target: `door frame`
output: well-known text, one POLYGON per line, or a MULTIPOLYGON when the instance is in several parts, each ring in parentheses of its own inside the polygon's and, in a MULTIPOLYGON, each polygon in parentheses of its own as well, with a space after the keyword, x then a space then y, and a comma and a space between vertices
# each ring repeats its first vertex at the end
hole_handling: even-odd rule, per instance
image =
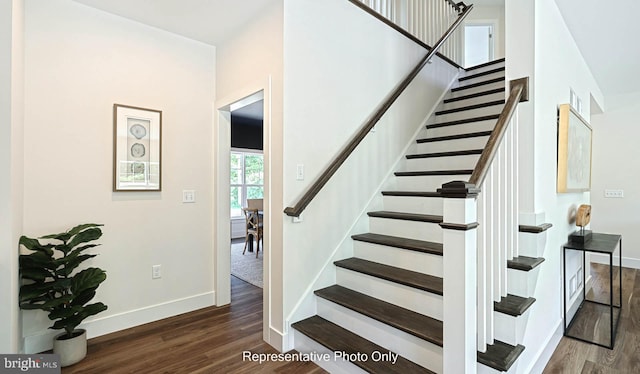
POLYGON ((271 290, 270 284, 271 274, 271 206, 270 202, 271 186, 271 157, 270 136, 272 127, 271 104, 272 99, 271 80, 270 76, 263 80, 247 84, 242 88, 225 97, 216 100, 214 104, 214 121, 213 142, 215 146, 213 154, 213 200, 214 206, 213 213, 214 273, 215 302, 217 306, 227 305, 231 303, 230 268, 230 247, 231 243, 230 216, 230 187, 231 111, 237 107, 249 104, 252 99, 255 103, 255 95, 262 92, 263 108, 264 203, 264 214, 263 218, 265 230, 263 236, 263 339, 270 343, 270 331, 269 327, 271 290))

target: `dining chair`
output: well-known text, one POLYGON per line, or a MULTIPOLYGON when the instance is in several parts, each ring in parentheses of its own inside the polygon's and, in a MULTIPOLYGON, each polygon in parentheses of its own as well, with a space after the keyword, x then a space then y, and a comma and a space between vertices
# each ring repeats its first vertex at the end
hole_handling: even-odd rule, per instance
POLYGON ((245 245, 243 251, 243 255, 245 254, 249 241, 255 239, 256 241, 256 259, 258 257, 260 246, 260 242, 263 238, 263 222, 262 217, 263 203, 263 199, 247 199, 247 207, 242 209, 245 215, 246 227, 245 245))

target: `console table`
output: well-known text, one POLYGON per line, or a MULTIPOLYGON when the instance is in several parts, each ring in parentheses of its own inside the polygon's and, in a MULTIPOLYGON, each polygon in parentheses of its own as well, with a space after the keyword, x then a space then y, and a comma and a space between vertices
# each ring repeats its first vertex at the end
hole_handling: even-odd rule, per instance
POLYGON ((582 341, 595 344, 606 348, 613 349, 622 307, 622 269, 621 265, 622 255, 622 235, 612 234, 593 233, 591 240, 583 244, 570 241, 563 245, 563 278, 564 312, 564 335, 582 341), (588 270, 585 265, 585 252, 599 253, 609 256, 609 302, 605 303, 593 300, 586 300, 586 284, 585 279, 588 270), (583 293, 582 301, 572 319, 567 324, 566 265, 566 255, 568 250, 582 251, 583 273, 583 293), (618 266, 619 272, 619 305, 614 304, 613 260, 615 252, 618 252, 619 260, 618 266), (608 323, 609 345, 596 341, 598 337, 602 338, 601 330, 596 332, 596 322, 601 318, 608 323), (590 339, 589 334, 593 335, 590 339))

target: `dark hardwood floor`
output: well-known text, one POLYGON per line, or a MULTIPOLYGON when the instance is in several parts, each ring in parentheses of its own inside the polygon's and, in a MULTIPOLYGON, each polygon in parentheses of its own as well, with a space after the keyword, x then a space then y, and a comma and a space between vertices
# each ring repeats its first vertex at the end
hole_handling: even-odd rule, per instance
POLYGON ((232 277, 232 302, 230 306, 207 308, 92 339, 88 342, 88 355, 82 362, 61 370, 63 374, 80 373, 102 374, 121 373, 217 373, 296 373, 326 373, 312 362, 269 362, 260 364, 256 362, 243 361, 242 351, 254 353, 278 353, 262 339, 262 289, 232 277))
MULTIPOLYGON (((232 276, 232 305, 223 307, 211 307, 92 339, 89 342, 87 358, 77 364, 62 370, 63 374, 80 373, 168 373, 281 373, 285 374, 324 373, 326 372, 311 362, 271 362, 260 364, 241 359, 244 350, 254 353, 274 353, 278 352, 262 340, 262 290, 232 276)), ((563 337, 543 373, 552 374, 591 374, 600 373, 615 374, 640 373, 640 270, 624 268, 622 272, 623 278, 623 308, 614 351, 604 348, 563 337)), ((607 267, 593 264, 590 270, 597 280, 589 298, 604 298, 608 289, 607 267)), ((619 279, 617 271, 614 275, 614 283, 619 279)), ((591 323, 588 328, 598 332, 591 323)))
MULTIPOLYGON (((593 374, 598 373, 615 374, 640 373, 640 270, 623 268, 622 272, 623 304, 618 330, 613 351, 605 348, 564 337, 561 341, 543 373, 582 374, 593 374)), ((587 298, 602 301, 607 301, 609 291, 608 266, 592 264, 590 271, 595 280, 592 290, 587 294, 587 298)), ((607 313, 606 319, 594 319, 581 325, 584 329, 581 335, 587 337, 593 337, 606 338, 608 344, 608 333, 609 325, 607 313)), ((618 292, 619 273, 616 269, 614 273, 614 304, 619 299, 615 296, 618 292)))

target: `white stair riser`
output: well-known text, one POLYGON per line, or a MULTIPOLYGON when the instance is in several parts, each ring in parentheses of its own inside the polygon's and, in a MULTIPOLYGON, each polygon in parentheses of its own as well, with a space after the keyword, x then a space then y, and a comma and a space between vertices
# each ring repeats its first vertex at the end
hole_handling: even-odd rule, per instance
MULTIPOLYGON (((464 80, 459 82, 459 87, 478 83, 487 81, 488 80, 498 79, 499 78, 504 80, 505 78, 505 71, 499 71, 493 73, 476 77, 469 79, 464 80)), ((468 74, 471 75, 475 75, 475 73, 473 74, 468 74)))
POLYGON ((458 108, 489 102, 501 100, 505 100, 505 92, 501 92, 497 93, 461 100, 447 103, 443 103, 442 107, 437 110, 445 110, 458 108))
POLYGON ((468 181, 470 176, 471 175, 447 175, 443 176, 437 175, 439 176, 406 176, 393 178, 397 190, 404 191, 435 191, 443 186, 443 184, 453 181, 468 181))
POLYGON ((440 320, 443 318, 443 311, 442 296, 372 276, 338 267, 337 270, 337 284, 342 286, 367 295, 413 311, 440 320))
POLYGON ((443 209, 443 202, 441 197, 424 197, 402 196, 383 196, 383 204, 384 210, 420 214, 425 214, 442 215, 443 209))
POLYGON ((301 353, 314 353, 318 355, 322 355, 329 354, 333 359, 329 361, 321 360, 314 361, 318 366, 331 373, 360 374, 364 374, 368 373, 348 361, 346 361, 339 359, 334 361, 334 352, 298 331, 294 329, 294 335, 295 349, 301 353))
POLYGON ((533 305, 522 315, 516 317, 494 311, 494 319, 495 323, 494 334, 495 339, 512 345, 516 345, 522 343, 525 331, 530 309, 534 307, 533 305))
POLYGON ((370 228, 370 232, 380 234, 400 237, 442 243, 442 230, 438 223, 424 222, 393 219, 373 217, 369 217, 370 228))
POLYGON ((518 235, 519 242, 518 251, 518 255, 533 257, 544 257, 543 254, 546 244, 546 232, 536 234, 536 233, 519 232, 519 237, 518 235))
POLYGON ((445 98, 451 98, 458 97, 485 91, 498 88, 504 88, 506 82, 502 81, 488 84, 481 85, 477 87, 462 89, 457 91, 453 91, 448 94, 445 98))
POLYGON ((530 297, 534 295, 540 268, 540 265, 531 271, 524 271, 513 269, 508 269, 507 274, 507 285, 508 293, 523 297, 530 297))
POLYGON ((438 346, 358 313, 318 297, 318 315, 344 328, 405 358, 431 370, 437 373, 442 373, 442 347, 438 346))
POLYGON ((473 169, 481 155, 475 155, 448 156, 442 157, 422 158, 416 159, 406 159, 404 171, 436 170, 467 169, 473 169))
POLYGON ((432 128, 427 129, 428 137, 436 137, 469 133, 472 132, 488 131, 492 131, 496 124, 497 120, 492 119, 492 120, 479 121, 448 126, 432 128))
POLYGON ((415 153, 423 153, 440 152, 473 149, 483 149, 485 146, 489 136, 480 136, 482 137, 477 137, 458 139, 440 141, 421 143, 417 143, 415 149, 415 153))
POLYGON ((358 241, 354 241, 354 256, 363 259, 409 270, 439 277, 443 277, 442 266, 443 268, 442 256, 399 248, 370 243, 358 241))
POLYGON ((505 105, 503 104, 499 105, 493 105, 491 106, 457 112, 446 114, 436 115, 435 119, 435 123, 440 123, 452 121, 462 120, 470 118, 493 115, 499 115, 505 105))
POLYGON ((502 62, 492 64, 484 67, 474 69, 467 71, 464 72, 462 76, 466 76, 475 74, 499 68, 505 67, 505 61, 500 61, 502 62))

